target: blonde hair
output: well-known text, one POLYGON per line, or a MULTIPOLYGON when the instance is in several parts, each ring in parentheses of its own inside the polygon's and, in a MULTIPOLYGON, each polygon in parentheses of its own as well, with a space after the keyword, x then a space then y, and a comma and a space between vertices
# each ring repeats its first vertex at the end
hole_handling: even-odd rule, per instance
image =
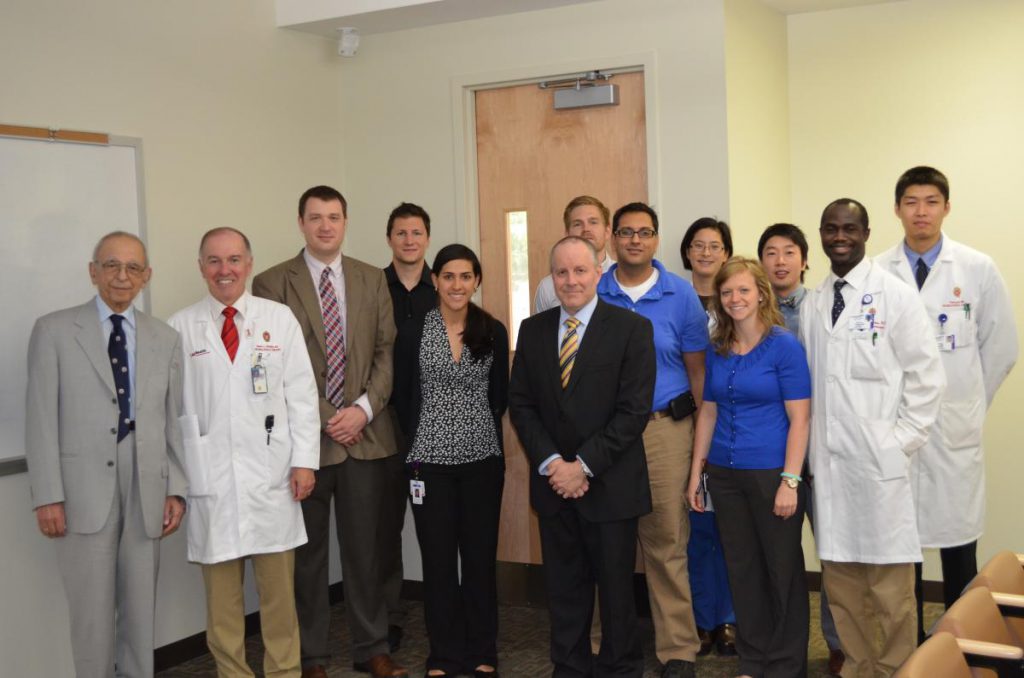
POLYGON ((777 300, 766 273, 758 261, 750 258, 738 256, 727 260, 713 279, 713 292, 709 306, 709 311, 714 324, 711 336, 711 342, 715 352, 726 356, 736 338, 736 331, 733 319, 724 310, 721 303, 720 289, 728 279, 745 271, 752 275, 759 295, 757 314, 758 319, 765 328, 765 335, 775 326, 784 326, 784 321, 778 306, 777 300))

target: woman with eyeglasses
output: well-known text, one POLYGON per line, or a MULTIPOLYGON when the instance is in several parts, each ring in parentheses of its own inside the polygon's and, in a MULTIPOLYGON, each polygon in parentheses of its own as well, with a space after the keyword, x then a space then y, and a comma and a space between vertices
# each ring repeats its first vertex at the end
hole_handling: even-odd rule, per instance
POLYGON ((715 278, 711 312, 714 322, 710 350, 706 353, 704 398, 697 417, 692 466, 687 498, 695 512, 703 511, 706 496, 697 479, 703 469, 707 475, 705 488, 714 503, 716 520, 722 536, 729 579, 737 595, 739 675, 806 677, 809 610, 801 537, 806 494, 800 475, 808 441, 811 385, 806 354, 798 339, 786 329, 767 276, 758 261, 738 256, 727 261, 715 278))
POLYGON ((470 300, 483 279, 481 265, 473 250, 455 243, 441 249, 434 260, 431 272, 439 303, 426 314, 416 332, 410 332, 396 342, 395 403, 400 425, 410 444, 407 460, 415 523, 423 564, 425 622, 431 651, 426 661, 426 676, 451 676, 469 674, 479 677, 496 678, 498 620, 496 570, 498 531, 505 472, 501 418, 507 406, 509 344, 505 326, 470 300))
MULTIPOLYGON (((701 644, 699 656, 709 653, 713 644, 720 655, 728 656, 735 655, 736 622, 720 537, 711 506, 704 512, 690 511, 691 532, 688 547, 688 564, 693 600, 693 606, 701 644)), ((692 273, 692 284, 707 312, 714 292, 714 279, 723 265, 732 255, 732 240, 729 225, 710 216, 694 221, 687 230, 681 244, 680 251, 684 267, 692 273)), ((713 324, 709 317, 709 327, 713 330, 713 324)))

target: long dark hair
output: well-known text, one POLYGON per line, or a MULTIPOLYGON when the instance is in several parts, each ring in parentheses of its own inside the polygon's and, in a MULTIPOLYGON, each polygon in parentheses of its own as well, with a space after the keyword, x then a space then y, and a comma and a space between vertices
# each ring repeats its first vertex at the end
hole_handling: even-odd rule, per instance
MULTIPOLYGON (((493 336, 491 330, 493 319, 491 315, 470 300, 467 309, 467 314, 465 326, 462 336, 463 344, 468 348, 473 359, 480 359, 493 352, 493 336)), ((434 275, 439 277, 444 266, 451 261, 462 260, 470 262, 474 275, 482 283, 482 269, 477 255, 469 248, 461 244, 451 244, 442 248, 435 257, 431 270, 434 275)))

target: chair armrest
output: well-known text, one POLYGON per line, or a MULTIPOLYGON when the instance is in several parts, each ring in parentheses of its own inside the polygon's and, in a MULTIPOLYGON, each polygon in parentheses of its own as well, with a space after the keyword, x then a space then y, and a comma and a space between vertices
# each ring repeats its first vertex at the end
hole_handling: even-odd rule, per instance
POLYGON ((1024 650, 1018 647, 989 642, 957 638, 957 644, 963 653, 998 659, 1009 660, 1019 660, 1024 658, 1024 650))

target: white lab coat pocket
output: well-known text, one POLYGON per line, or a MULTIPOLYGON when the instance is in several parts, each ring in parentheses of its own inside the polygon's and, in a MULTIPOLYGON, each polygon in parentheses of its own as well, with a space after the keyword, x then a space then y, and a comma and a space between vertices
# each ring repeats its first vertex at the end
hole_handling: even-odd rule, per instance
POLYGON ((877 340, 873 341, 870 335, 866 332, 864 336, 854 338, 848 342, 849 348, 849 371, 851 378, 864 380, 881 381, 884 377, 879 366, 879 348, 876 344, 877 340))
POLYGON ((181 428, 185 453, 185 464, 188 483, 188 497, 206 496, 212 494, 209 480, 211 472, 210 466, 211 462, 208 438, 200 435, 197 415, 182 415, 179 419, 179 424, 181 428))
POLYGON ((969 400, 957 401, 945 401, 941 403, 938 421, 942 439, 948 449, 958 449, 976 447, 981 445, 984 420, 985 416, 985 403, 983 398, 973 398, 969 400))
POLYGON ((876 420, 861 419, 859 423, 863 438, 870 449, 871 455, 874 460, 879 479, 884 480, 907 477, 909 470, 909 457, 903 450, 894 433, 892 426, 887 423, 876 420))

